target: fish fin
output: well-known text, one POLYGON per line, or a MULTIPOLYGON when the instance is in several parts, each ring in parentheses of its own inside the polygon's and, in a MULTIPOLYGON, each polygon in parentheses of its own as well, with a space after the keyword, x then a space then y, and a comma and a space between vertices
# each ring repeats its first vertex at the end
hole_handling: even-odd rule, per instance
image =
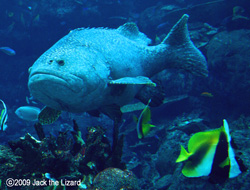
POLYGON ((119 122, 121 121, 122 113, 120 109, 120 106, 119 106, 115 104, 110 104, 112 105, 107 105, 102 107, 100 110, 100 111, 106 115, 111 119, 114 121, 118 121, 119 122))
POLYGON ((148 134, 150 131, 152 125, 150 124, 142 124, 142 131, 144 138, 147 134, 148 136, 148 134))
POLYGON ((2 131, 5 131, 7 129, 8 125, 7 124, 3 124, 2 129, 2 131))
POLYGON ((188 158, 189 158, 191 154, 187 152, 183 146, 181 144, 181 151, 179 156, 176 161, 176 163, 188 160, 188 158))
POLYGON ((162 105, 164 100, 165 95, 164 90, 160 82, 161 81, 154 81, 156 85, 155 87, 147 85, 141 88, 139 92, 136 94, 135 98, 136 98, 142 102, 142 103, 147 104, 148 100, 151 99, 151 101, 149 105, 152 107, 156 107, 162 105))
POLYGON ((41 111, 38 116, 38 120, 41 125, 48 125, 53 123, 58 119, 61 114, 61 111, 56 110, 52 108, 45 106, 41 111))
POLYGON ((119 27, 118 28, 117 30, 122 34, 125 36, 129 36, 127 37, 134 36, 138 36, 139 34, 139 30, 136 24, 132 22, 127 22, 129 23, 126 23, 123 25, 119 27))
POLYGON ((144 137, 148 135, 150 131, 150 129, 153 127, 157 127, 155 125, 149 124, 142 124, 142 129, 143 135, 144 137))
POLYGON ((155 125, 151 124, 150 125, 151 129, 153 127, 157 127, 155 125))
POLYGON ((138 77, 125 77, 118 79, 109 81, 108 85, 118 85, 116 84, 121 85, 121 84, 124 85, 145 85, 154 86, 155 88, 156 84, 155 83, 151 81, 148 77, 140 76, 136 76, 138 77))
POLYGON ((186 42, 189 42, 190 40, 189 34, 188 32, 187 23, 189 16, 186 14, 184 14, 181 18, 174 26, 162 42, 163 43, 168 44, 173 46, 177 45, 181 45, 186 42))
POLYGON ((141 134, 139 133, 138 133, 138 138, 141 139, 145 137, 141 134))
POLYGON ((139 43, 143 45, 147 45, 151 43, 151 41, 150 39, 146 37, 146 35, 140 32, 139 31, 139 30, 136 24, 132 22, 128 22, 123 25, 119 27, 118 27, 117 31, 122 35, 129 39, 139 43))
POLYGON ((228 156, 230 163, 230 167, 229 178, 232 178, 238 176, 241 172, 240 167, 236 160, 235 155, 235 154, 231 145, 231 138, 229 130, 229 126, 225 118, 223 121, 223 127, 222 127, 224 130, 227 136, 228 146, 228 156))
POLYGON ((226 120, 227 119, 223 119, 223 124, 222 128, 223 128, 227 136, 227 140, 230 144, 231 141, 231 138, 229 130, 229 126, 226 120))
POLYGON ((190 39, 190 37, 188 31, 187 23, 189 16, 185 13, 181 18, 174 26, 160 45, 161 47, 164 43, 168 48, 168 52, 174 52, 172 53, 171 53, 172 59, 170 60, 176 60, 172 63, 171 67, 179 69, 183 69, 196 75, 199 76, 207 77, 208 75, 207 63, 205 58, 202 54, 194 45, 190 39), (182 53, 177 53, 177 52, 181 52, 182 53))

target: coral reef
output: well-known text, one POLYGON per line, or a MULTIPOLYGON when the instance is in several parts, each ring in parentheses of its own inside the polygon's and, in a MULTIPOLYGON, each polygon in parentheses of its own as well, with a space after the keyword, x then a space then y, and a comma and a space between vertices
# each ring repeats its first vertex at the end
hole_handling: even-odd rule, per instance
MULTIPOLYGON (((98 126, 93 126, 95 127, 88 127, 87 130, 88 131, 86 141, 85 157, 82 161, 80 165, 81 165, 79 171, 83 171, 83 172, 87 170, 97 171, 101 171, 106 168, 111 167, 118 167, 122 169, 125 169, 125 164, 121 162, 122 150, 122 145, 123 137, 120 138, 118 142, 116 142, 116 149, 112 149, 108 139, 105 135, 105 131, 102 127, 98 126)), ((115 139, 112 140, 115 141, 115 139)))
POLYGON ((0 177, 3 182, 4 179, 6 180, 7 178, 7 176, 11 176, 15 174, 18 170, 19 169, 16 164, 22 158, 18 156, 17 156, 12 152, 10 148, 6 147, 7 146, 0 145, 0 161, 1 165, 0 176, 2 177, 0 177), (3 178, 5 176, 6 178, 3 178))
MULTIPOLYGON (((70 135, 69 131, 61 132, 56 137, 52 135, 43 138, 43 132, 42 128, 39 124, 35 124, 35 128, 39 128, 39 137, 43 140, 41 141, 37 140, 28 133, 23 137, 18 140, 13 141, 9 141, 10 148, 4 146, 0 146, 1 151, 0 158, 1 167, 0 178, 4 181, 10 176, 17 179, 28 179, 31 181, 43 180, 60 181, 59 185, 53 187, 57 188, 67 180, 78 181, 82 186, 90 189, 95 188, 95 184, 93 184, 93 180, 96 175, 95 182, 97 185, 101 187, 105 177, 113 176, 117 182, 122 187, 129 189, 137 189, 133 187, 138 187, 135 176, 129 170, 120 170, 126 168, 125 164, 121 162, 123 139, 123 135, 118 139, 118 130, 116 135, 117 137, 115 145, 115 149, 112 149, 109 140, 105 135, 105 131, 103 127, 97 126, 87 128, 86 144, 84 141, 77 123, 73 119, 73 130, 70 135), (113 167, 112 169, 103 170, 111 167, 113 167), (122 169, 114 168, 114 167, 119 167, 122 169)), ((78 189, 79 184, 75 185, 69 189, 78 189)), ((34 186, 31 186, 28 189, 40 189, 34 186)), ((113 181, 106 182, 106 184, 112 185, 113 181)), ((51 186, 47 189, 54 189, 51 186)), ((27 190, 27 186, 22 188, 27 190)))

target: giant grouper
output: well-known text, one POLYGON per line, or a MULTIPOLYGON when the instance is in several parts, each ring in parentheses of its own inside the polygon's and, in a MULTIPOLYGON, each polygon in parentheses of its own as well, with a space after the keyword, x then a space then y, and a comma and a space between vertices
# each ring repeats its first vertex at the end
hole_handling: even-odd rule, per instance
POLYGON ((120 107, 129 103, 136 97, 141 97, 138 94, 143 92, 143 86, 150 86, 155 87, 156 85, 150 78, 165 69, 170 68, 183 69, 199 76, 207 76, 208 74, 206 59, 202 54, 194 45, 190 39, 187 26, 188 15, 184 14, 178 22, 173 27, 166 37, 159 45, 153 46, 149 46, 151 40, 147 38, 145 34, 141 33, 135 23, 127 23, 115 29, 103 28, 79 28, 71 31, 40 56, 29 70, 29 76, 28 87, 32 96, 47 106, 40 114, 40 123, 45 124, 51 123, 57 118, 52 118, 46 121, 42 119, 58 115, 61 111, 76 112, 87 112, 92 114, 103 113, 107 115, 111 118, 121 117, 120 107))

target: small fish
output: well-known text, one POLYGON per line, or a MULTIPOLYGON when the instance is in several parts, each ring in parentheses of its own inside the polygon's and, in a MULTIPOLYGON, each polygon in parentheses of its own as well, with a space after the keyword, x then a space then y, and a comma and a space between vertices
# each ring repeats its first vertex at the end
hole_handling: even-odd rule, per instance
POLYGON ((14 56, 16 53, 12 48, 8 47, 0 47, 0 51, 1 51, 6 54, 10 56, 14 56))
POLYGON ((15 24, 15 22, 12 22, 7 28, 6 32, 7 34, 13 31, 15 24))
POLYGON ((141 139, 145 137, 150 131, 151 126, 152 127, 156 127, 153 125, 148 123, 151 121, 151 112, 149 108, 149 103, 151 102, 151 98, 148 102, 148 103, 140 115, 138 119, 134 116, 134 119, 137 123, 137 130, 138 138, 141 139))
POLYGON ((14 16, 14 13, 10 11, 11 12, 7 12, 8 17, 10 17, 10 18, 14 16))
POLYGON ((180 7, 176 6, 177 5, 166 5, 161 8, 161 10, 167 11, 171 11, 180 7))
POLYGON ((7 108, 3 100, 0 99, 1 103, 2 101, 3 107, 3 108, 1 112, 0 119, 0 131, 5 131, 8 126, 7 125, 8 114, 7 113, 7 108))
POLYGON ((223 178, 232 178, 238 176, 241 172, 240 167, 236 160, 235 155, 230 143, 231 141, 231 137, 229 131, 229 127, 227 122, 224 118, 223 122, 223 126, 220 128, 204 132, 199 132, 193 135, 190 139, 188 143, 188 153, 182 145, 181 147, 181 151, 179 156, 176 161, 177 162, 187 161, 182 171, 183 175, 187 177, 197 177, 206 176, 223 178))
POLYGON ((27 104, 30 104, 29 96, 28 98, 26 95, 26 100, 27 104))
POLYGON ((248 17, 244 16, 245 10, 245 9, 239 6, 235 6, 234 8, 233 6, 233 15, 232 20, 242 19, 246 20, 250 20, 248 17))
POLYGON ((109 17, 108 19, 112 19, 123 20, 125 21, 129 19, 128 18, 121 16, 111 16, 113 17, 109 17))
POLYGON ((164 22, 162 23, 158 25, 157 25, 156 29, 159 30, 164 28, 168 26, 169 24, 169 22, 164 22))
POLYGON ((30 102, 33 104, 39 104, 37 102, 33 101, 30 102))
POLYGON ((32 104, 30 103, 34 104, 38 104, 38 103, 34 101, 34 97, 33 96, 29 97, 26 96, 26 100, 27 104, 32 104))
POLYGON ((85 4, 87 0, 75 0, 75 2, 81 5, 84 5, 84 2, 85 4))
POLYGON ((202 91, 201 96, 212 98, 214 97, 212 93, 208 92, 203 92, 202 91))
POLYGON ((21 106, 23 107, 19 107, 15 112, 16 115, 21 119, 28 121, 36 121, 38 120, 38 116, 40 112, 40 108, 35 107, 31 106, 21 106))
POLYGON ((25 27, 26 26, 26 22, 24 18, 24 14, 22 13, 21 13, 20 18, 20 20, 23 26, 25 27))

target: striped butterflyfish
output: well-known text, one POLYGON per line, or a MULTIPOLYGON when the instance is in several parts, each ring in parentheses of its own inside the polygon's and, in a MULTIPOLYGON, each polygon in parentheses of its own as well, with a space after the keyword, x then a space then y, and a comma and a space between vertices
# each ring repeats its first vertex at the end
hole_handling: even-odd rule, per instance
POLYGON ((0 131, 5 131, 7 127, 7 121, 8 117, 7 108, 3 100, 0 99, 1 103, 2 101, 3 108, 1 112, 0 119, 0 131))
POLYGON ((151 127, 155 127, 154 125, 150 124, 151 118, 151 112, 149 108, 149 105, 151 101, 151 98, 148 102, 148 103, 143 110, 140 115, 138 119, 134 116, 134 119, 137 123, 137 128, 136 126, 137 130, 138 138, 141 139, 145 137, 150 131, 151 127))
POLYGON ((225 178, 223 179, 232 178, 237 176, 241 173, 241 169, 236 159, 233 149, 231 145, 231 137, 229 131, 229 127, 227 122, 224 118, 223 122, 223 126, 220 128, 208 131, 203 132, 199 132, 193 135, 190 139, 188 143, 188 150, 187 152, 183 146, 181 146, 181 151, 179 156, 175 162, 179 162, 186 161, 186 162, 182 170, 182 174, 187 177, 193 177, 210 176, 210 178, 214 177, 218 178, 218 176, 225 178))

